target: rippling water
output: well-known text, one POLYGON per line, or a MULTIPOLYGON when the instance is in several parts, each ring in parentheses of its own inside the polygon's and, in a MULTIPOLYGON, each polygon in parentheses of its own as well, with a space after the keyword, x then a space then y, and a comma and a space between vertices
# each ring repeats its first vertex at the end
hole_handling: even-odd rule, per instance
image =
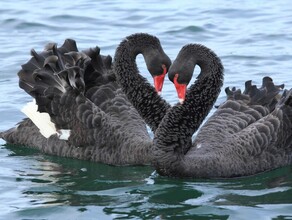
MULTIPOLYGON (((292 65, 292 6, 289 0, 271 1, 255 0, 237 1, 217 1, 213 0, 201 1, 136 1, 132 0, 122 1, 91 1, 87 0, 47 2, 43 1, 27 0, 18 1, 14 0, 7 2, 1 2, 0 15, 0 36, 1 48, 0 89, 1 93, 0 102, 0 130, 10 128, 25 116, 18 110, 32 98, 18 88, 17 72, 22 64, 30 58, 29 51, 33 48, 40 52, 46 43, 54 41, 60 44, 68 37, 77 40, 78 48, 83 49, 97 45, 101 47, 102 53, 113 55, 117 44, 127 35, 138 32, 147 32, 158 36, 167 54, 174 59, 182 46, 188 43, 201 43, 213 49, 221 58, 225 67, 225 80, 224 87, 229 86, 243 87, 245 81, 251 79, 257 84, 261 83, 262 76, 272 76, 277 84, 285 83, 287 89, 292 87, 291 71, 292 65)), ((115 167, 83 161, 47 156, 33 150, 2 145, 0 149, 0 219, 292 219, 292 166, 251 177, 231 180, 179 180, 157 176, 151 167, 115 167)), ((167 80, 163 95, 170 103, 175 103, 177 99, 173 86, 167 80)), ((138 64, 144 75, 148 77, 142 58, 138 56, 138 64)), ((223 91, 217 103, 224 101, 225 97, 223 91)), ((6 143, 0 139, 0 144, 6 143)))

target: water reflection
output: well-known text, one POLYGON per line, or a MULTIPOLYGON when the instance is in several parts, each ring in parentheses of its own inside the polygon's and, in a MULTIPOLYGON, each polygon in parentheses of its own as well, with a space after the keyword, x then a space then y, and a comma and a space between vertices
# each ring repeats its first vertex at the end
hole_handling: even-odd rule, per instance
POLYGON ((151 167, 144 166, 130 167, 116 167, 84 161, 42 155, 38 151, 20 147, 6 146, 4 151, 10 151, 3 164, 11 164, 1 175, 1 185, 6 186, 2 191, 0 198, 6 205, 1 206, 7 210, 5 216, 24 216, 33 217, 35 212, 44 212, 47 216, 48 212, 54 212, 59 217, 63 215, 58 210, 66 208, 66 212, 73 209, 75 213, 92 215, 92 210, 98 210, 98 216, 113 217, 124 219, 134 218, 155 219, 187 219, 193 215, 210 218, 226 219, 226 216, 234 216, 238 218, 238 212, 248 211, 252 214, 259 210, 262 214, 274 216, 278 212, 292 214, 292 196, 292 167, 287 167, 252 177, 227 180, 184 180, 162 177, 155 173, 151 167), (4 183, 5 179, 9 182, 15 182, 15 186, 11 187, 4 183), (18 198, 17 200, 11 198, 18 198))

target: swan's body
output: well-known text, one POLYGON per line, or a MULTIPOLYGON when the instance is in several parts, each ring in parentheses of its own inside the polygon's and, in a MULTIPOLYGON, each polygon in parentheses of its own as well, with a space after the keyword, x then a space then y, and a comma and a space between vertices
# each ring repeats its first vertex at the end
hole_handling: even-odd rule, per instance
MULTIPOLYGON (((20 87, 36 99, 39 111, 48 113, 57 130, 70 130, 69 140, 60 140, 57 134, 46 138, 41 135, 38 128, 28 119, 20 122, 18 126, 0 134, 3 139, 12 144, 19 144, 37 148, 46 153, 61 156, 76 158, 117 165, 140 164, 149 164, 152 141, 149 136, 145 123, 119 86, 116 81, 116 77, 111 67, 111 58, 99 55, 99 48, 91 49, 84 52, 78 52, 74 41, 68 40, 59 49, 54 45, 49 45, 40 55, 32 51, 33 57, 27 64, 23 65, 19 73, 20 87)), ((129 63, 120 61, 127 58, 121 54, 115 66, 123 70, 119 73, 135 74, 130 67, 135 66, 135 58, 138 53, 142 52, 145 57, 148 69, 152 71, 160 70, 162 66, 167 69, 170 65, 170 60, 163 51, 157 38, 153 38, 157 44, 151 46, 154 50, 144 50, 151 47, 145 46, 143 51, 139 50, 129 63), (161 59, 162 63, 147 60, 148 52, 156 60, 161 59)), ((133 43, 136 38, 132 36, 131 40, 123 41, 133 43)), ((159 71, 152 74, 160 75, 159 71)), ((151 87, 155 94, 155 90, 151 87)))
POLYGON ((189 77, 197 63, 201 68, 201 72, 196 81, 187 92, 186 99, 182 105, 176 105, 165 115, 156 132, 154 140, 155 152, 153 163, 159 173, 163 175, 179 177, 208 178, 225 178, 252 175, 287 165, 292 164, 292 90, 285 92, 279 99, 278 95, 280 86, 275 86, 270 78, 264 78, 262 88, 258 89, 249 82, 246 83, 246 91, 242 93, 238 90, 231 91, 227 89, 228 99, 218 109, 203 126, 198 133, 194 142, 191 141, 192 136, 199 127, 213 105, 219 93, 223 78, 223 67, 219 59, 212 51, 201 45, 191 44, 183 48, 169 70, 169 76, 172 80, 176 76, 183 78, 184 74, 189 77))

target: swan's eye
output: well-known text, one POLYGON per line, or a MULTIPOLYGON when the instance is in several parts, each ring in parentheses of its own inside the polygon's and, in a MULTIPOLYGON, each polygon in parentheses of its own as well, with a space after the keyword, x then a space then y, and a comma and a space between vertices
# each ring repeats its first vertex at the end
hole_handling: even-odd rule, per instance
POLYGON ((165 74, 169 71, 168 70, 165 64, 162 64, 162 67, 163 71, 162 75, 167 75, 165 74))
POLYGON ((178 74, 175 74, 174 78, 174 82, 177 82, 178 76, 178 74))
MULTIPOLYGON (((173 83, 176 84, 182 84, 178 82, 179 75, 180 74, 176 73, 173 78, 173 83)), ((181 78, 181 77, 180 76, 180 78, 181 78)))

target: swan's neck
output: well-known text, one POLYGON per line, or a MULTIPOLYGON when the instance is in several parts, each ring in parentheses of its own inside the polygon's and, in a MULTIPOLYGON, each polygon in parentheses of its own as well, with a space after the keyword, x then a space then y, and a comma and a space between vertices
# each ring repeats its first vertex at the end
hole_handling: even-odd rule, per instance
POLYGON ((219 58, 211 51, 207 51, 208 53, 199 53, 200 57, 197 56, 193 51, 194 57, 192 57, 194 64, 198 64, 201 68, 201 72, 196 81, 189 89, 186 95, 185 103, 174 106, 163 119, 156 133, 154 140, 155 146, 157 151, 156 156, 156 166, 162 170, 172 167, 174 168, 174 164, 179 167, 179 161, 184 161, 184 156, 192 145, 191 139, 193 134, 195 133, 206 117, 214 104, 220 92, 221 87, 223 83, 223 67, 219 58))
POLYGON ((151 55, 151 44, 149 47, 149 43, 145 42, 145 39, 135 39, 131 38, 123 41, 116 50, 114 63, 114 67, 118 82, 121 86, 123 91, 136 109, 152 130, 154 132, 158 126, 169 106, 157 93, 154 88, 147 80, 147 79, 140 75, 136 62, 136 56, 139 54, 143 54, 146 64, 151 55))

